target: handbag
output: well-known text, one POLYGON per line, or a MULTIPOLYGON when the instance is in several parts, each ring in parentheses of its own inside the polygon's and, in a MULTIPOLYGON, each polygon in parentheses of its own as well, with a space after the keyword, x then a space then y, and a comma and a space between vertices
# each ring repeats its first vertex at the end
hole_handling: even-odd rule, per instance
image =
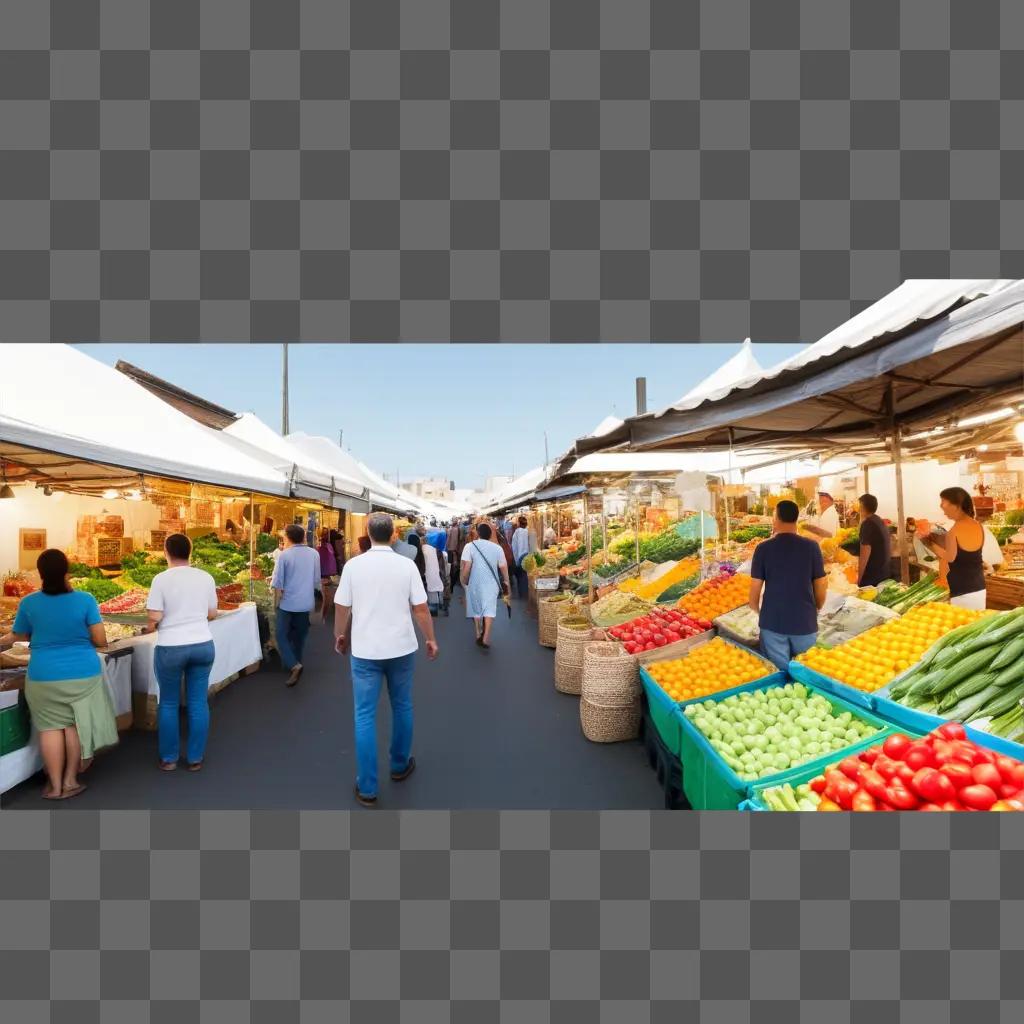
MULTIPOLYGON (((499 587, 499 591, 503 599, 509 597, 509 592, 508 588, 504 583, 494 568, 484 556, 482 550, 477 547, 477 543, 475 540, 471 545, 480 552, 481 558, 485 563, 499 587)), ((512 613, 510 607, 508 612, 512 613)))

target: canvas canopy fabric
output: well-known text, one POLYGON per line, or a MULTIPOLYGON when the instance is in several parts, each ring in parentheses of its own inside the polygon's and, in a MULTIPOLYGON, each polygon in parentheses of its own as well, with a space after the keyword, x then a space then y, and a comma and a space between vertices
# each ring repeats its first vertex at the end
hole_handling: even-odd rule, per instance
POLYGON ((627 445, 633 449, 713 449, 820 445, 821 449, 850 450, 880 442, 889 419, 888 390, 892 383, 893 415, 906 429, 921 430, 942 422, 958 410, 990 400, 1013 401, 1024 392, 1021 370, 1024 365, 1024 282, 995 281, 909 282, 793 358, 764 373, 761 377, 659 412, 627 420, 623 427, 602 439, 581 438, 576 447, 577 454, 627 445))
MULTIPOLYGON (((281 496, 289 495, 289 475, 240 450, 166 403, 117 370, 66 344, 10 344, 4 349, 5 370, 0 385, 0 440, 45 452, 55 452, 86 463, 99 463, 141 473, 281 496), (81 413, 87 403, 88 414, 81 413)), ((64 465, 61 475, 67 477, 75 467, 64 465)))

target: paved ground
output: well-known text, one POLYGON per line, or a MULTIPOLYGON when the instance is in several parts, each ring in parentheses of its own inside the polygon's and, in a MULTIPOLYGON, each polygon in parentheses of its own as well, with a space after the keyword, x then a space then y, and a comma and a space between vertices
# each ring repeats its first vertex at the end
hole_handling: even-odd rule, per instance
MULTIPOLYGON (((663 807, 663 795, 639 743, 591 744, 580 732, 577 699, 553 690, 553 652, 536 644, 536 622, 527 617, 524 606, 514 601, 513 619, 498 620, 490 653, 479 650, 456 599, 451 618, 435 620, 442 654, 437 662, 419 661, 415 686, 416 713, 414 749, 419 768, 407 782, 393 785, 387 777, 386 749, 391 716, 383 697, 380 718, 380 807, 399 809, 494 808, 609 809, 663 807)), ((89 790, 63 805, 41 800, 41 775, 2 796, 3 808, 162 809, 357 808, 351 792, 355 773, 351 700, 346 661, 334 654, 328 629, 317 625, 311 633, 303 679, 293 691, 283 687, 284 673, 273 666, 236 682, 214 698, 207 760, 202 773, 158 772, 155 734, 134 732, 124 735, 118 748, 99 757, 87 777, 89 790)))

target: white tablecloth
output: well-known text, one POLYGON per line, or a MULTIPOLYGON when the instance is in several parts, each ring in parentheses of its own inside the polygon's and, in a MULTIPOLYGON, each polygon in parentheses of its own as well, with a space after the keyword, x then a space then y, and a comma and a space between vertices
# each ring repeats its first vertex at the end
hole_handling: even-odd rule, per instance
MULTIPOLYGON (((215 647, 215 658, 210 677, 210 687, 214 686, 262 658, 255 604, 244 604, 236 611, 224 613, 210 624, 215 647)), ((120 641, 117 646, 131 645, 133 649, 132 662, 132 690, 137 693, 158 694, 158 686, 153 667, 157 634, 147 634, 136 638, 120 641)))

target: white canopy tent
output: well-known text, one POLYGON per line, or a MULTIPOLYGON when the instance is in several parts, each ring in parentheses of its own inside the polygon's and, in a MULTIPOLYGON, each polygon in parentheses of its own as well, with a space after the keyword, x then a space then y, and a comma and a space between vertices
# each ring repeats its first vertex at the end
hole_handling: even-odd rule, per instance
POLYGON ((738 351, 703 381, 691 388, 676 404, 675 408, 686 407, 688 403, 698 402, 716 394, 723 393, 760 378, 765 371, 754 355, 751 339, 747 337, 738 351))
POLYGON ((99 463, 128 471, 279 496, 289 495, 288 474, 239 449, 166 403, 117 370, 66 344, 11 344, 4 347, 4 372, 0 387, 0 442, 69 457, 76 462, 51 463, 45 471, 57 481, 83 472, 83 463, 99 463))
POLYGON ((368 506, 368 486, 356 476, 338 471, 302 451, 267 425, 252 413, 245 413, 219 433, 242 450, 247 450, 255 456, 266 458, 269 463, 289 475, 294 495, 321 501, 335 508, 344 508, 350 511, 365 511, 368 506))

